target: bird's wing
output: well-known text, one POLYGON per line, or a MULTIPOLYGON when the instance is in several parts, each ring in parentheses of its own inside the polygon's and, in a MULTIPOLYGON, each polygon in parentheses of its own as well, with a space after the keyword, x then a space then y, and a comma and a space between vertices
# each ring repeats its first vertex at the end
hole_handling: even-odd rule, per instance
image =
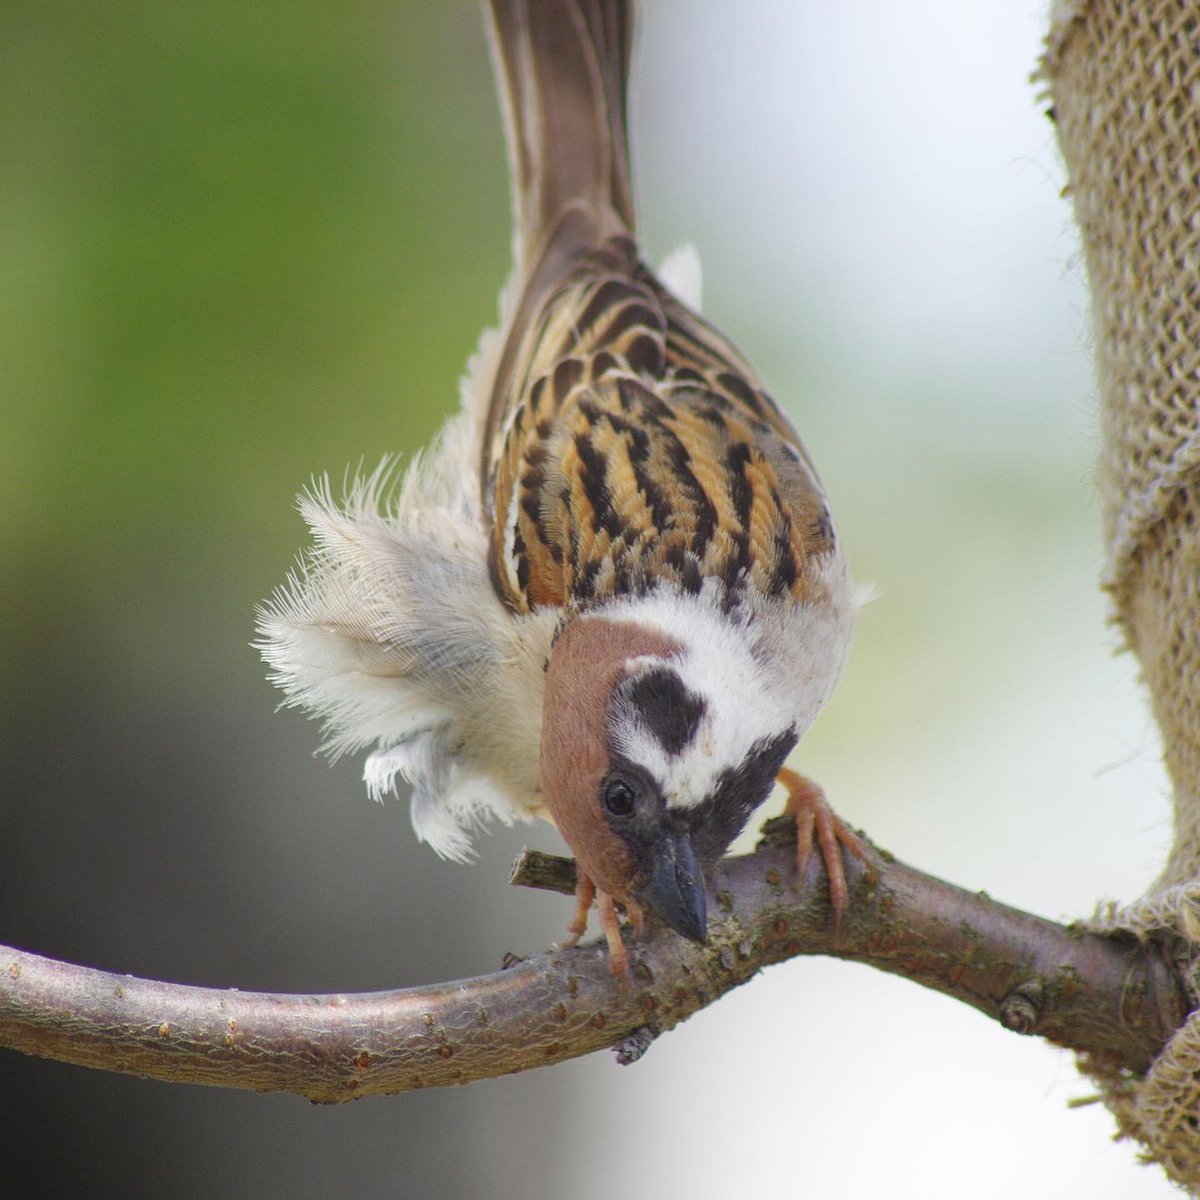
POLYGON ((549 296, 525 329, 512 331, 509 388, 493 398, 494 433, 483 462, 485 509, 490 519, 492 582, 508 607, 520 613, 541 606, 585 607, 612 595, 637 592, 665 580, 694 591, 713 578, 731 603, 747 585, 764 594, 805 598, 814 561, 833 550, 834 533, 824 494, 794 429, 761 385, 752 368, 722 335, 670 295, 639 260, 631 240, 618 237, 580 257, 575 268, 549 296))

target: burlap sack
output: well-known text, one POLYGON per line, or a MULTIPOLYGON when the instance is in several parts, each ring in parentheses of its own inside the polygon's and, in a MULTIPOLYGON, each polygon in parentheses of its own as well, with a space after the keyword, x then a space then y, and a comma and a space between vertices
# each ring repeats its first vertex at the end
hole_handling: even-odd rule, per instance
MULTIPOLYGON (((1048 87, 1084 249, 1092 296, 1103 436, 1099 475, 1108 551, 1106 584, 1129 647, 1138 655, 1162 734, 1174 795, 1175 843, 1161 877, 1143 901, 1100 913, 1096 926, 1149 936, 1176 935, 1190 972, 1193 1009, 1200 997, 1200 4, 1192 0, 1058 0, 1039 76, 1048 87)), ((1138 1139, 1174 1180, 1200 1193, 1200 1013, 1194 1013, 1143 1079, 1116 1073, 1093 1060, 1080 1064, 1098 1080, 1122 1130, 1138 1139)))

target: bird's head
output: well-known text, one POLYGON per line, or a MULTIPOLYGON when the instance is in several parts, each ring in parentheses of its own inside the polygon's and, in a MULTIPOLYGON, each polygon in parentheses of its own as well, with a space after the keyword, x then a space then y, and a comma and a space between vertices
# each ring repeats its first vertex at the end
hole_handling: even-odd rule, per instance
POLYGON ((798 734, 786 715, 760 702, 746 705, 740 694, 753 685, 753 664, 726 662, 725 678, 714 677, 712 655, 705 657, 658 626, 647 626, 633 620, 587 615, 569 620, 556 639, 547 668, 540 759, 541 790, 546 806, 585 875, 621 903, 635 902, 685 937, 703 943, 707 927, 704 871, 719 859, 767 795, 798 734))

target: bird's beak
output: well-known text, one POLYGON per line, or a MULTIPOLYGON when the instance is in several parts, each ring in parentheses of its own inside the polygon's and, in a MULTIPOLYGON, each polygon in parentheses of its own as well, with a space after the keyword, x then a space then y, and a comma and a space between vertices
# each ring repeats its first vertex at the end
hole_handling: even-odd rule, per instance
POLYGON ((668 926, 683 936, 702 945, 706 940, 706 899, 704 878, 687 833, 666 835, 655 851, 651 871, 645 884, 635 892, 635 898, 668 926))

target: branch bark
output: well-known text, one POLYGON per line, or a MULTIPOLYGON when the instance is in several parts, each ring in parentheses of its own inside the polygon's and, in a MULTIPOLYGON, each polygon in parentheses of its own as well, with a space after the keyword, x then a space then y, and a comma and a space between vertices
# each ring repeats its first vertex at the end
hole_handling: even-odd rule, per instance
MULTIPOLYGON (((772 822, 755 854, 725 860, 714 875, 709 944, 701 948, 660 929, 631 944, 632 980, 624 990, 613 980, 600 944, 534 955, 494 974, 420 988, 350 995, 282 995, 199 988, 116 975, 0 947, 0 1046, 85 1066, 176 1082, 298 1093, 322 1104, 500 1076, 615 1047, 621 1062, 632 1062, 657 1037, 770 964, 803 954, 825 954, 865 962, 958 998, 1017 1032, 1042 1035, 1055 1044, 1091 1054, 1112 1068, 1142 1073, 1187 1014, 1185 994, 1165 941, 1102 936, 1044 920, 920 873, 870 846, 872 867, 847 859, 851 899, 839 930, 833 928, 821 855, 813 855, 801 890, 794 888, 792 821, 772 822)), ((526 851, 514 869, 514 882, 563 892, 574 887, 572 862, 526 851)))

